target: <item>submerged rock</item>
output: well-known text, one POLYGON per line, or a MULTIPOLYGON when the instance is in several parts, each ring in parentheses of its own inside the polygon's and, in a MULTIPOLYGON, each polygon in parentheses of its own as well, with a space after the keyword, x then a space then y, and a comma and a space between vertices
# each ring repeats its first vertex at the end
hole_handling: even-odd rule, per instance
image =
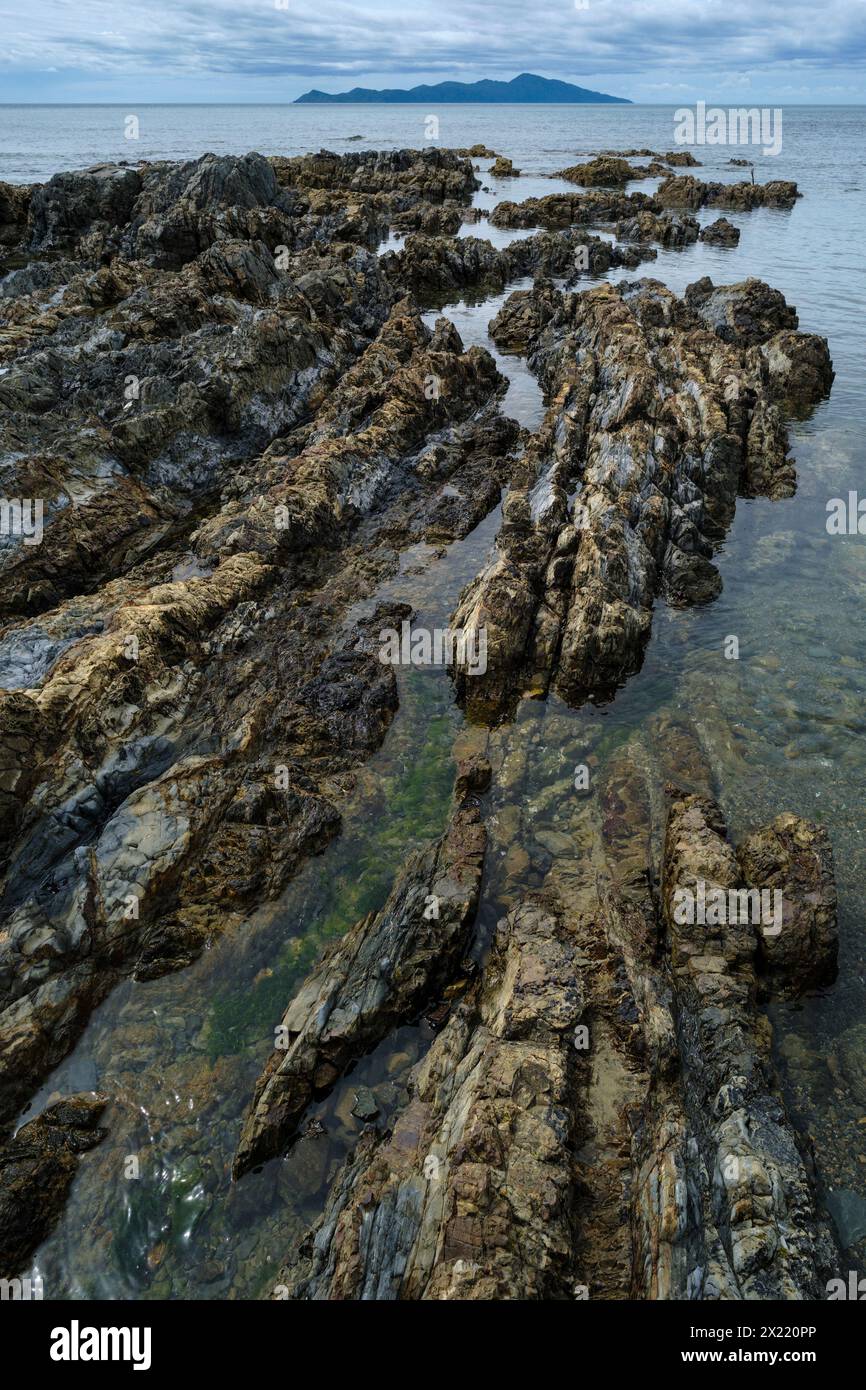
POLYGON ((679 894, 699 892, 699 885, 727 894, 742 887, 741 874, 718 808, 704 797, 673 796, 665 841, 663 910, 670 943, 675 1022, 682 1069, 678 1081, 654 1098, 647 1125, 636 1142, 641 1159, 637 1205, 644 1286, 649 1296, 668 1298, 810 1299, 822 1297, 836 1258, 834 1243, 819 1209, 803 1146, 788 1120, 769 1059, 770 1029, 756 1010, 758 927, 727 916, 714 924, 688 921, 678 905, 679 894))
MULTIPOLYGON (((791 206, 794 184, 720 186, 668 175, 652 150, 602 156, 579 170, 597 189, 497 206, 491 225, 533 230, 502 248, 456 232, 476 217, 474 149, 257 156, 94 166, 25 190, 0 184, 0 260, 15 267, 0 285, 0 399, 6 494, 42 500, 41 538, 6 535, 0 548, 0 789, 0 1122, 9 1122, 117 982, 182 969, 221 935, 241 931, 340 830, 344 799, 392 724, 400 687, 381 637, 414 615, 408 603, 372 598, 410 552, 462 538, 503 500, 497 550, 461 597, 453 626, 486 634, 487 671, 456 670, 458 695, 479 727, 461 736, 454 810, 443 836, 408 857, 387 901, 331 946, 289 1003, 244 1123, 234 1175, 283 1152, 316 1102, 399 1025, 402 1036, 374 1089, 346 1081, 334 1127, 357 1151, 334 1175, 337 1151, 316 1118, 300 1138, 297 1169, 309 1194, 331 1188, 322 1220, 280 1277, 291 1297, 571 1298, 815 1296, 832 1251, 813 1193, 807 1155, 781 1104, 759 1001, 829 981, 835 962, 835 898, 829 842, 815 826, 784 815, 734 850, 724 834, 694 734, 667 716, 573 797, 558 744, 513 749, 501 780, 493 724, 526 692, 601 700, 640 665, 655 602, 706 603, 721 587, 713 561, 740 494, 789 495, 794 483, 784 416, 808 413, 833 382, 826 342, 798 331, 796 312, 768 285, 695 283, 682 298, 649 279, 566 294, 544 276, 572 283, 694 243, 697 206, 791 206), (501 413, 506 381, 489 352, 465 346, 447 318, 428 328, 420 308, 531 276, 490 325, 500 350, 526 352, 548 409, 533 435, 501 413), (698 876, 785 893, 782 936, 768 943, 749 925, 698 933, 673 919, 670 894, 698 876), (481 797, 493 804, 506 887, 495 914, 477 913, 486 854, 481 797), (549 758, 550 782, 528 827, 519 801, 529 757, 549 758), (661 779, 686 785, 671 814, 659 896, 661 779), (622 193, 626 179, 660 174, 664 196, 622 193), (389 231, 407 235, 401 251, 377 254, 389 231)), ((75 1097, 23 1127, 1 1152, 0 1247, 11 1270, 24 1264, 59 1213, 80 1152, 98 1142, 103 1097, 75 1097)), ((833 1059, 855 1087, 853 1041, 833 1059)), ((173 1024, 200 1049, 203 1017, 173 1024)), ((232 1072, 219 1066, 199 1084, 211 1094, 232 1072)), ((135 1060, 119 1073, 134 1104, 135 1060)), ((154 1269, 166 1258, 160 1240, 147 1251, 154 1269)))
POLYGON ((4 1279, 16 1276, 49 1233, 63 1210, 67 1194, 78 1168, 79 1156, 99 1144, 107 1132, 97 1126, 107 1103, 107 1097, 93 1094, 69 1097, 51 1106, 36 1118, 23 1125, 0 1149, 0 1270, 4 1279))
POLYGON ((768 826, 756 831, 738 846, 738 859, 747 885, 760 891, 781 896, 782 914, 778 932, 761 934, 760 957, 773 994, 799 996, 808 989, 831 983, 836 978, 838 949, 837 901, 831 844, 826 829, 786 813, 768 826))
MULTIPOLYGON (((578 886, 571 875, 549 875, 542 895, 529 895, 498 923, 480 974, 463 992, 444 1027, 412 1072, 406 1100, 385 1134, 367 1130, 336 1178, 323 1211, 276 1278, 270 1296, 280 1299, 805 1299, 822 1297, 839 1255, 817 1199, 807 1148, 790 1124, 770 1062, 770 1027, 758 1007, 758 932, 753 924, 684 925, 676 896, 699 882, 736 890, 744 881, 717 806, 705 795, 671 790, 659 900, 653 892, 653 846, 661 810, 632 749, 613 764, 601 787, 595 843, 604 850, 578 886)), ((709 775, 692 733, 669 720, 647 736, 654 780, 681 766, 703 787, 709 775)), ((791 889, 806 906, 808 884, 791 889)))
POLYGON ((411 1021, 448 981, 465 954, 479 895, 486 839, 478 808, 469 801, 458 804, 441 839, 410 857, 382 910, 360 920, 335 947, 330 948, 289 1006, 277 1031, 277 1045, 258 1084, 240 1139, 232 1171, 236 1179, 258 1163, 279 1153, 289 1143, 310 1100, 328 1090, 352 1062, 372 1047, 396 1025, 411 1021))
POLYGON ((826 1203, 835 1224, 841 1246, 846 1249, 855 1245, 866 1237, 866 1197, 851 1190, 839 1189, 827 1193, 826 1203))
POLYGON ((526 904, 499 924, 482 983, 467 995, 412 1075, 407 1105, 386 1141, 366 1136, 334 1186, 322 1219, 304 1241, 293 1262, 278 1274, 274 1296, 301 1299, 558 1299, 572 1297, 570 1237, 573 1215, 570 1144, 574 1117, 571 1110, 572 1034, 581 1017, 582 997, 568 930, 539 904, 526 904))
POLYGON ((374 1094, 368 1087, 362 1087, 355 1095, 351 1110, 351 1114, 357 1118, 366 1121, 374 1119, 379 1113, 379 1107, 374 1094))
POLYGON ((185 966, 220 933, 236 928, 257 905, 275 898, 308 856, 320 852, 341 828, 340 797, 356 766, 380 744, 398 703, 395 673, 379 661, 377 632, 409 612, 383 611, 372 627, 345 617, 396 566, 401 547, 463 535, 496 504, 519 428, 498 410, 505 383, 488 352, 465 348, 450 324, 429 330, 372 250, 395 217, 455 216, 476 187, 469 161, 435 150, 266 160, 259 155, 207 157, 178 164, 114 165, 62 175, 30 193, 4 195, 11 250, 29 263, 3 283, 0 410, 8 449, 6 490, 45 502, 41 544, 10 536, 0 549, 0 665, 12 687, 0 690, 1 802, 5 879, 0 890, 0 1115, 10 1117, 71 1046, 95 1006, 125 973, 147 978, 185 966))

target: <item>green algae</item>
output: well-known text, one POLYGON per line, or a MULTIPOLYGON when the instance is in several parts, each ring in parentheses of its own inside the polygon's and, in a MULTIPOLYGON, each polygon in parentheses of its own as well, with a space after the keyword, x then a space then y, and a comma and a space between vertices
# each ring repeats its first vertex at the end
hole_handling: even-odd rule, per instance
POLYGON ((383 907, 408 851, 441 834, 447 819, 454 774, 451 752, 457 719, 455 712, 438 710, 444 683, 425 681, 425 672, 410 672, 401 695, 409 727, 425 731, 420 747, 397 750, 396 767, 385 775, 372 802, 363 804, 353 815, 342 840, 325 859, 310 867, 312 882, 306 881, 302 912, 292 912, 293 893, 290 888, 283 914, 294 933, 283 945, 268 971, 246 988, 239 989, 233 980, 211 1004, 205 1028, 205 1051, 210 1061, 251 1048, 258 1049, 281 1017, 291 997, 326 946, 343 935, 357 920, 383 907))

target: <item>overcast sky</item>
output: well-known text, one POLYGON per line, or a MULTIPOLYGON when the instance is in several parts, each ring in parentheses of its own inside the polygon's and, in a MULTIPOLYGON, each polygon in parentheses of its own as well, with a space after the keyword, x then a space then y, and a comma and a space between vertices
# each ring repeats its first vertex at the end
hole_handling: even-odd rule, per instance
POLYGON ((587 0, 516 0, 286 0, 220 0, 0 0, 0 101, 290 101, 311 87, 337 92, 355 86, 405 86, 446 79, 510 78, 527 70, 645 102, 863 102, 866 37, 866 0, 649 0, 587 0))

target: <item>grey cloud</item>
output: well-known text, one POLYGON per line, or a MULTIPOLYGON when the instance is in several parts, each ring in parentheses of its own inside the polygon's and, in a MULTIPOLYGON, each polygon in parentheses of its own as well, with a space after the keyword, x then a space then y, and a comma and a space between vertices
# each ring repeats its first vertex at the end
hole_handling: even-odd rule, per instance
POLYGON ((371 72, 409 79, 415 74, 457 76, 508 76, 528 68, 579 80, 581 75, 709 68, 744 69, 859 67, 866 54, 866 8, 861 0, 825 0, 818 16, 812 0, 591 0, 587 10, 576 10, 572 0, 554 0, 541 6, 521 0, 389 0, 354 6, 339 0, 292 0, 285 11, 266 0, 81 0, 73 6, 58 0, 44 0, 23 16, 10 12, 3 27, 9 39, 0 66, 7 70, 57 67, 100 75, 158 76, 212 73, 256 76, 329 78, 331 88, 353 85, 371 72))

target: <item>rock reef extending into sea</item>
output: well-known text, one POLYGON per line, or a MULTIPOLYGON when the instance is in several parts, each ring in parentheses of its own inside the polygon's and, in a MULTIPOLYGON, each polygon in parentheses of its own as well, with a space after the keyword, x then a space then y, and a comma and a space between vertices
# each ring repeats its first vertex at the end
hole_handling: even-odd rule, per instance
MULTIPOLYGON (((834 1241, 819 1202, 810 1147, 789 1116, 771 1058, 765 1003, 828 985, 836 970, 837 931, 832 852, 825 830, 791 811, 732 846, 713 793, 713 773, 693 731, 678 729, 652 767, 616 758, 582 812, 586 875, 526 888, 493 926, 479 927, 500 730, 525 698, 558 694, 570 707, 609 699, 642 665, 656 604, 705 605, 721 592, 714 560, 741 497, 787 498, 796 486, 786 420, 807 415, 832 388, 827 341, 799 329, 796 309, 765 282, 695 280, 680 297, 655 278, 621 278, 668 248, 736 245, 739 226, 698 221, 701 209, 794 208, 796 184, 709 184, 670 168, 697 162, 684 154, 606 153, 561 174, 585 190, 498 204, 490 225, 533 232, 502 247, 461 230, 477 221, 475 149, 205 157, 182 163, 104 164, 29 188, 0 184, 0 464, 5 516, 23 518, 0 536, 0 1130, 0 1277, 22 1270, 59 1215, 112 1096, 64 1096, 13 1134, 17 1115, 75 1045, 96 1008, 122 979, 155 980, 237 934, 335 839, 364 763, 381 748, 401 701, 395 669, 381 659, 381 632, 413 617, 410 604, 376 595, 417 546, 442 552, 502 506, 495 547, 454 603, 452 627, 486 637, 486 670, 453 669, 454 697, 480 735, 476 755, 462 762, 444 833, 408 857, 386 901, 332 945, 270 1025, 279 1040, 245 1106, 233 1177, 287 1152, 309 1108, 398 1027, 432 1015, 437 1030, 393 1123, 368 1126, 330 1185, 320 1216, 275 1280, 274 1298, 814 1298, 834 1271, 834 1241), (544 418, 534 431, 508 416, 500 360, 430 314, 460 295, 504 297, 489 334, 501 353, 524 355, 544 395, 544 418), (701 880, 724 890, 779 891, 786 906, 778 938, 752 923, 687 926, 676 919, 673 895, 701 880), (655 194, 624 192, 632 178, 661 178, 655 194)), ((498 174, 520 177, 503 155, 498 174)))
MULTIPOLYGON (((654 826, 648 784, 625 757, 602 788, 595 884, 528 895, 497 924, 482 973, 445 997, 448 1020, 410 1077, 408 1100, 386 1134, 367 1125, 350 1160, 335 1180, 322 1216, 275 1279, 275 1299, 811 1299, 821 1297, 838 1259, 834 1237, 816 1197, 811 1152, 787 1114, 770 1057, 770 1029, 758 1003, 771 989, 797 990, 796 969, 760 970, 762 931, 749 923, 683 927, 671 908, 676 892, 702 881, 724 890, 753 888, 748 848, 738 861, 716 804, 709 797, 669 787, 662 863, 653 865, 654 826)), ((798 848, 776 880, 790 908, 789 931, 798 951, 807 950, 816 897, 796 880, 829 854, 826 831, 789 817, 798 848)), ((835 922, 835 891, 824 875, 820 913, 835 922)), ((825 942, 824 968, 833 973, 836 944, 832 932, 825 942)), ((303 1005, 304 990, 286 1014, 287 1024, 303 1005)), ((701 758, 682 746, 693 772, 701 758)))

